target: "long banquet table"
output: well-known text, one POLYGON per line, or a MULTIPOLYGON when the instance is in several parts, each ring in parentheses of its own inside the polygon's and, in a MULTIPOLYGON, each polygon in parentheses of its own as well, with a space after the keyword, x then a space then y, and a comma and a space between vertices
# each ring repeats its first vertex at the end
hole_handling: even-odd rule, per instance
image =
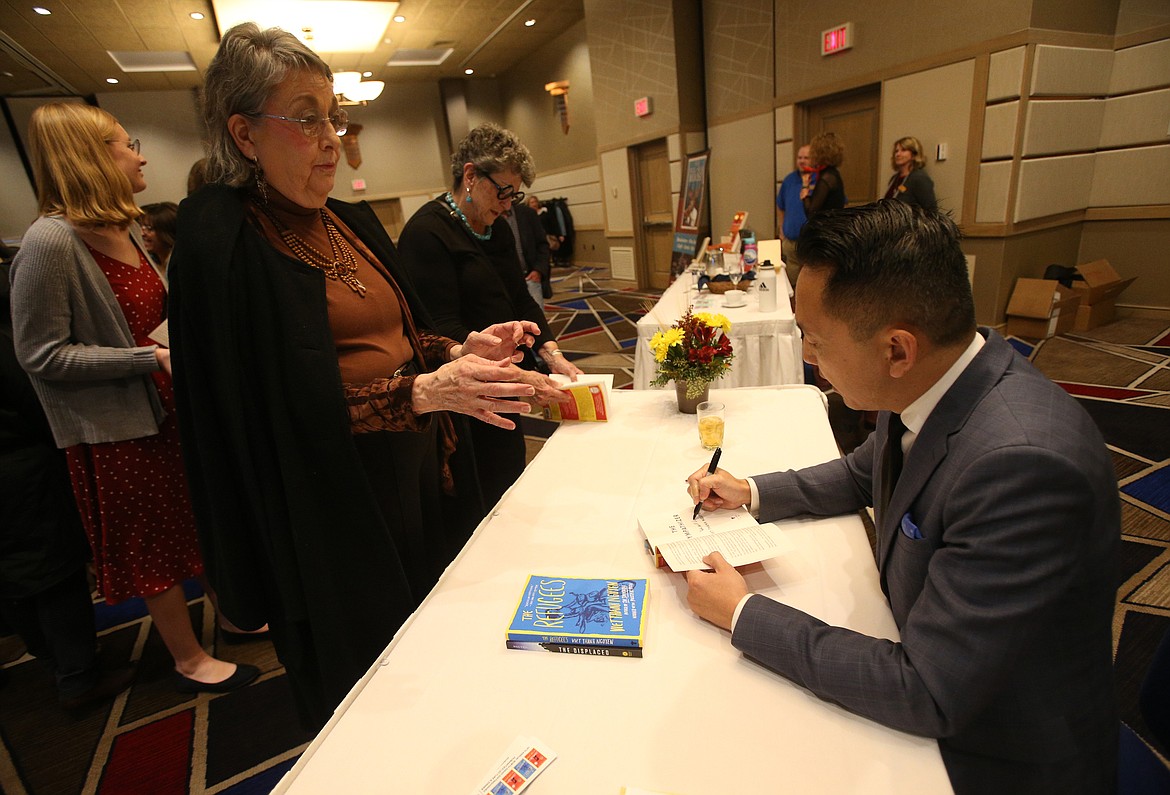
MULTIPOLYGON (((524 791, 533 795, 618 795, 623 786, 688 795, 779 793, 943 793, 951 791, 936 742, 886 728, 823 701, 736 652, 727 633, 697 618, 686 605, 683 577, 653 567, 643 548, 635 517, 689 507, 683 479, 710 459, 699 444, 693 416, 678 414, 672 392, 614 392, 609 424, 564 423, 480 527, 455 562, 274 791, 292 793, 392 793, 470 795, 517 736, 535 736, 559 755, 524 791), (644 658, 628 659, 506 650, 504 632, 528 574, 648 578, 650 594, 644 658)), ((894 640, 898 634, 878 584, 875 563, 857 515, 790 521, 782 524, 794 550, 750 569, 751 588, 833 623, 894 640)), ((838 455, 821 394, 809 386, 714 391, 712 397, 728 404, 722 465, 737 474, 811 465, 838 455)))
MULTIPOLYGON (((795 323, 785 268, 777 267, 778 298, 776 311, 760 312, 758 297, 754 286, 748 290, 746 307, 726 308, 723 296, 711 296, 711 306, 704 311, 720 312, 728 317, 732 327, 730 336, 735 356, 731 372, 712 383, 715 388, 799 384, 804 382, 800 335, 795 323)), ((683 314, 695 293, 689 292, 691 277, 686 272, 670 285, 652 310, 638 320, 633 385, 635 389, 648 389, 656 374, 656 363, 649 347, 649 339, 659 330, 670 326, 683 314)))

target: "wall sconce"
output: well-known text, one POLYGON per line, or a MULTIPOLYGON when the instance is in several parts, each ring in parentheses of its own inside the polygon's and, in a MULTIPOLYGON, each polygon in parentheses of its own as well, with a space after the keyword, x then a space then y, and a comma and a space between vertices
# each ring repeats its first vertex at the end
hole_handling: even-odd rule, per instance
POLYGON ((364 81, 360 72, 352 71, 334 73, 334 92, 337 96, 339 105, 346 106, 364 106, 381 95, 385 85, 384 81, 364 81))
POLYGON ((569 125, 567 99, 569 84, 569 80, 563 80, 547 83, 543 88, 553 96, 555 109, 560 118, 563 132, 567 134, 569 130, 569 125))

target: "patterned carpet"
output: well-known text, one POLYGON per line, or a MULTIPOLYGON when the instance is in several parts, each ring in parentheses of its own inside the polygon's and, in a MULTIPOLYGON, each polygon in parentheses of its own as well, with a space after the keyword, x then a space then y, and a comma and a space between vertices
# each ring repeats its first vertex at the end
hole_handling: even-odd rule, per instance
POLYGON ((1137 709, 1137 693, 1156 644, 1170 628, 1170 324, 1163 320, 1126 318, 1090 331, 1069 334, 1035 344, 1013 339, 1014 343, 1039 369, 1077 398, 1098 424, 1113 455, 1122 502, 1122 550, 1114 625, 1115 670, 1123 720, 1166 758, 1170 758, 1170 749, 1153 744, 1137 709))
MULTIPOLYGON (((207 646, 226 659, 259 665, 263 673, 258 683, 232 694, 185 696, 175 693, 169 683, 170 659, 137 600, 118 607, 97 606, 103 657, 112 662, 139 661, 135 686, 113 701, 73 717, 57 708, 52 679, 14 638, 0 639, 0 660, 10 679, 0 691, 0 792, 10 795, 250 795, 269 792, 312 738, 299 729, 286 678, 269 642, 217 647, 212 615, 197 586, 189 586, 190 610, 207 646)), ((1123 550, 1114 633, 1118 690, 1125 719, 1140 734, 1144 729, 1136 710, 1137 688, 1156 643, 1170 626, 1170 420, 1170 327, 1164 322, 1130 319, 1086 333, 1033 344, 1012 340, 1039 368, 1077 397, 1100 425, 1114 455, 1123 503, 1123 550)), ((632 383, 635 323, 656 295, 610 279, 607 270, 555 268, 555 292, 545 309, 565 355, 588 372, 612 373, 619 388, 632 383)), ((522 421, 533 456, 556 425, 528 418, 522 421)), ((844 450, 856 444, 857 424, 835 418, 834 429, 844 450)))

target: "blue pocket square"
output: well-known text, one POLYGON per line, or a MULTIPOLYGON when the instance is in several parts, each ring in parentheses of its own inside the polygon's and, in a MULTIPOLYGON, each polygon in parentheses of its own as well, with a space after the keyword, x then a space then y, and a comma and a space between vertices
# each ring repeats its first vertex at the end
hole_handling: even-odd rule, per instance
POLYGON ((918 527, 913 521, 908 511, 902 518, 900 524, 901 532, 908 538, 914 540, 921 540, 923 537, 918 527))

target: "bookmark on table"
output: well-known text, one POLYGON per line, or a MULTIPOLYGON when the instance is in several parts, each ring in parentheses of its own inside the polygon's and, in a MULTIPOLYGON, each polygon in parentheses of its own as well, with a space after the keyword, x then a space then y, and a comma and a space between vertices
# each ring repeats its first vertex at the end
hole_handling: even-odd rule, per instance
POLYGON ((516 738, 505 754, 493 769, 492 773, 473 791, 473 795, 514 795, 520 792, 556 758, 556 754, 546 745, 535 738, 522 736, 516 738))

